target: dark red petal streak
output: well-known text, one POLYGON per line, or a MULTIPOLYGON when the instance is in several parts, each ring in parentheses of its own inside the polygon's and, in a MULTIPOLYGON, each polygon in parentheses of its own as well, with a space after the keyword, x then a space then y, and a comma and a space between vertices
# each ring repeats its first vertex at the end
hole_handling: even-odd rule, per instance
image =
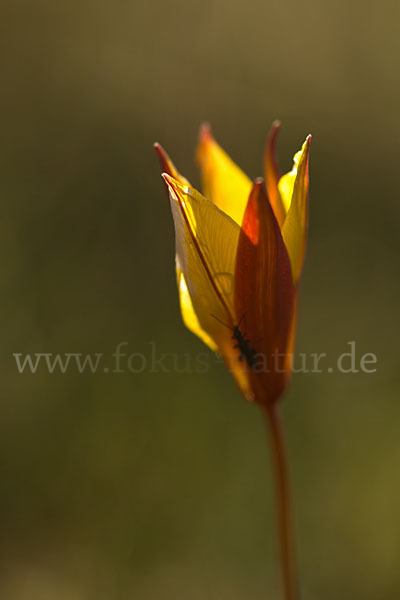
POLYGON ((154 143, 154 148, 157 155, 159 159, 162 170, 164 172, 171 176, 175 179, 180 180, 180 175, 177 170, 172 161, 162 146, 158 143, 154 143))
POLYGON ((273 124, 268 136, 265 152, 264 167, 267 194, 276 218, 281 229, 285 218, 286 214, 282 199, 279 191, 278 184, 280 177, 280 173, 275 153, 276 140, 280 127, 280 122, 276 120, 273 124))
MULTIPOLYGON (((167 153, 162 146, 158 143, 154 143, 154 148, 157 155, 159 159, 161 167, 163 172, 172 177, 184 185, 189 184, 188 180, 179 173, 174 164, 167 153)), ((165 181, 167 197, 169 197, 168 185, 165 181)))
POLYGON ((279 225, 265 192, 262 181, 257 180, 252 189, 245 212, 238 246, 235 273, 235 312, 238 320, 244 315, 240 329, 245 333, 251 347, 261 355, 256 368, 250 373, 257 401, 263 403, 273 403, 283 392, 289 375, 287 358, 285 357, 293 316, 295 295, 289 257, 282 238, 279 225))

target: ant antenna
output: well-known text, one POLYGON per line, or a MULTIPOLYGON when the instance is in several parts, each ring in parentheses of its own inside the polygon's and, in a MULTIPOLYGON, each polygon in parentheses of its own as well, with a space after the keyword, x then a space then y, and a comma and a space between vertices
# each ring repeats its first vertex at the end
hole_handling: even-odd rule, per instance
POLYGON ((224 322, 216 316, 214 314, 210 314, 210 316, 211 316, 217 320, 219 322, 229 329, 231 330, 231 327, 224 322))

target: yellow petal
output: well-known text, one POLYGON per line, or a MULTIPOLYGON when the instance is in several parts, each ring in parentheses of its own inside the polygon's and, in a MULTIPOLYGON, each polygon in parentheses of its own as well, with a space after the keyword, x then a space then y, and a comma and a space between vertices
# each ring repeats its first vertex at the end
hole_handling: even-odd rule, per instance
POLYGON ((194 189, 179 182, 166 174, 162 174, 169 188, 171 207, 175 225, 176 245, 176 258, 180 297, 183 319, 189 328, 212 348, 218 348, 246 398, 251 399, 246 367, 239 360, 239 355, 234 346, 231 329, 236 320, 234 308, 234 274, 240 227, 229 217, 194 189))
POLYGON ((299 161, 302 154, 303 148, 295 154, 293 160, 293 166, 291 170, 280 178, 278 183, 278 187, 283 205, 285 213, 286 215, 290 207, 293 193, 294 185, 297 174, 299 161))
POLYGON ((282 234, 289 256, 291 264, 294 284, 299 280, 304 258, 307 230, 308 208, 308 186, 309 182, 308 173, 308 164, 309 148, 311 136, 308 136, 301 149, 294 157, 294 165, 292 171, 282 177, 279 183, 279 188, 286 207, 287 213, 282 229, 282 234))
POLYGON ((214 351, 218 350, 217 346, 210 336, 203 330, 195 313, 192 302, 184 275, 178 265, 176 269, 177 273, 177 280, 179 295, 181 314, 186 327, 196 335, 207 345, 214 351))
POLYGON ((183 273, 196 315, 202 328, 213 338, 214 331, 222 329, 215 316, 229 326, 235 321, 233 302, 233 280, 237 246, 240 229, 232 220, 193 188, 181 184, 170 176, 164 174, 163 176, 169 188, 171 207, 174 220, 176 239, 176 255, 178 267, 183 273))
MULTIPOLYGON (((215 352, 217 350, 217 346, 201 327, 196 314, 194 310, 185 278, 184 274, 178 265, 178 258, 177 260, 176 273, 180 304, 181 314, 186 327, 196 335, 215 352)), ((160 144, 155 143, 154 148, 160 161, 163 171, 184 185, 189 185, 188 180, 180 174, 168 154, 160 144)))
POLYGON ((208 126, 201 127, 199 143, 197 151, 197 162, 201 170, 203 191, 204 196, 213 202, 224 212, 228 215, 239 225, 241 225, 246 205, 252 186, 252 182, 230 158, 214 139, 208 126))

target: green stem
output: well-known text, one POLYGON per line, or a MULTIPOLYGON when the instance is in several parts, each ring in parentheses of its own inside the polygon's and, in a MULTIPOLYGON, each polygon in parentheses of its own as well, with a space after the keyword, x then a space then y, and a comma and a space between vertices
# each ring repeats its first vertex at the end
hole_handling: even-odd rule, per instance
POLYGON ((295 553, 294 532, 290 499, 289 479, 288 466, 285 443, 279 410, 279 404, 275 404, 266 407, 265 411, 271 447, 273 467, 275 479, 276 495, 276 503, 278 522, 278 530, 280 546, 280 555, 284 595, 285 600, 299 600, 295 553))

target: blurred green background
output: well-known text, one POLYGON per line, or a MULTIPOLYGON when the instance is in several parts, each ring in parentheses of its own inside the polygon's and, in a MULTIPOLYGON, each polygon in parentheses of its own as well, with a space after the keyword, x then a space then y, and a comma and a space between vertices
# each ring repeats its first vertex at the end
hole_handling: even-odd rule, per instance
POLYGON ((386 2, 222 0, 154 2, 67 2, 3 0, 1 24, 0 263, 1 389, 0 422, 1 489, 0 596, 6 600, 279 599, 271 470, 263 423, 257 410, 243 401, 222 365, 216 364, 206 373, 95 373, 19 373, 12 353, 59 352, 103 353, 110 358, 119 342, 128 341, 127 352, 149 354, 152 341, 159 352, 195 355, 208 351, 181 324, 175 285, 173 227, 152 142, 162 142, 186 177, 200 184, 193 157, 199 124, 207 119, 221 144, 252 178, 261 174, 264 141, 273 118, 283 121, 278 151, 283 171, 290 169, 292 156, 308 133, 312 133, 309 243, 301 293, 297 352, 325 352, 334 359, 355 339, 357 356, 370 351, 379 357, 376 374, 297 374, 284 403, 295 506, 303 600, 397 600, 400 596, 400 426, 398 336, 400 292, 398 166, 400 100, 398 2, 386 2))

